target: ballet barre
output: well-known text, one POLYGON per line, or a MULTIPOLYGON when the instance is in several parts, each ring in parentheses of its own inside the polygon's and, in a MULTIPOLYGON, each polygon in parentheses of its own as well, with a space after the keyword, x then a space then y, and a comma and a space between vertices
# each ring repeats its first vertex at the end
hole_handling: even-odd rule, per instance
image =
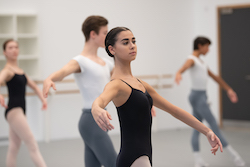
MULTIPOLYGON (((164 74, 160 75, 139 75, 134 77, 144 80, 153 79, 159 80, 156 82, 159 84, 152 84, 151 86, 156 89, 160 89, 163 88, 163 89, 167 88, 171 88, 172 86, 172 84, 161 84, 161 80, 164 79, 168 79, 173 77, 173 75, 171 74, 164 74)), ((54 95, 69 94, 75 94, 80 93, 79 89, 74 89, 70 90, 58 90, 53 93, 50 90, 49 95, 56 94, 54 95)), ((57 83, 73 83, 76 81, 73 79, 66 79, 59 82, 57 83)), ((32 92, 28 92, 27 91, 26 96, 32 96, 36 95, 36 94, 32 92)), ((33 81, 37 84, 43 84, 43 81, 41 80, 35 80, 33 81)), ((8 95, 6 94, 1 94, 5 97, 8 97, 8 95)), ((1 85, 4 86, 6 86, 6 84, 1 85)))
POLYGON ((163 79, 167 79, 172 78, 172 74, 164 74, 160 75, 143 75, 135 76, 135 77, 143 80, 146 79, 157 79, 158 81, 157 83, 159 84, 152 84, 151 86, 156 89, 167 88, 171 88, 172 86, 172 84, 161 84, 162 80, 163 79))

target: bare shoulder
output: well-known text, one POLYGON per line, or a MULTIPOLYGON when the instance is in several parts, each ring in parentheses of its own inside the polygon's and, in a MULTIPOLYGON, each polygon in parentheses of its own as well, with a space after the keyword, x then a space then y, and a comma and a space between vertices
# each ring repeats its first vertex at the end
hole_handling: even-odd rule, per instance
POLYGON ((113 79, 108 83, 107 83, 106 87, 108 88, 117 89, 115 90, 120 90, 121 89, 121 85, 122 81, 118 79, 113 79))
POLYGON ((109 89, 114 92, 116 92, 117 96, 117 97, 122 96, 129 94, 130 94, 131 90, 131 89, 126 83, 119 79, 113 79, 105 86, 109 89))
POLYGON ((6 66, 1 70, 0 74, 0 78, 1 82, 7 82, 14 76, 14 72, 7 66, 6 66))
POLYGON ((154 91, 154 88, 146 82, 140 79, 139 80, 144 86, 148 92, 154 91))
POLYGON ((150 85, 146 82, 138 78, 137 78, 145 87, 148 86, 150 85))
POLYGON ((105 99, 109 99, 110 97, 110 100, 114 100, 121 95, 121 86, 120 86, 121 84, 119 80, 112 80, 108 83, 107 83, 104 89, 104 90, 100 96, 104 98, 105 99))
POLYGON ((9 71, 8 67, 4 67, 0 72, 1 75, 9 73, 9 71))

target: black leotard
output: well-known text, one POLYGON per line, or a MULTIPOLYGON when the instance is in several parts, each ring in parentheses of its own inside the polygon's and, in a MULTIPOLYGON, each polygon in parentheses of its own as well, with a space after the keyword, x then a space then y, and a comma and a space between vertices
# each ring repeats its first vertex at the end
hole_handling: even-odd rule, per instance
POLYGON ((117 109, 119 118, 121 135, 121 146, 119 154, 117 158, 117 167, 130 167, 135 160, 140 157, 145 155, 148 156, 152 166, 152 156, 151 133, 151 129, 152 121, 151 110, 153 102, 151 97, 146 90, 145 93, 140 90, 132 88, 129 84, 122 80, 125 83, 132 89, 131 93, 128 99, 122 106, 116 107, 117 109))
POLYGON ((27 80, 24 74, 20 75, 19 74, 15 74, 11 80, 6 83, 7 84, 9 97, 8 107, 5 112, 5 118, 7 118, 7 115, 10 110, 16 107, 20 107, 24 110, 23 111, 25 115, 25 92, 26 88, 27 80))

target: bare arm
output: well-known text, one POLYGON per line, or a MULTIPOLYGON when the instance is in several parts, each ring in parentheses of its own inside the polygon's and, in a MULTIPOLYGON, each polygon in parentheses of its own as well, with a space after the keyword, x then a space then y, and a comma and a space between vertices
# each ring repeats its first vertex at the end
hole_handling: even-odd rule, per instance
POLYGON ((114 129, 113 125, 112 124, 108 121, 112 119, 110 114, 105 110, 104 109, 110 101, 111 101, 116 97, 118 96, 119 92, 119 82, 113 81, 106 85, 102 94, 93 102, 92 107, 91 113, 92 113, 94 119, 100 128, 105 131, 114 129))
POLYGON ((182 73, 186 71, 186 70, 194 65, 194 61, 192 59, 188 59, 184 64, 177 72, 175 77, 175 81, 178 85, 182 79, 182 73))
POLYGON ((43 105, 42 104, 42 109, 45 110, 47 109, 47 102, 45 98, 43 96, 41 91, 34 81, 31 79, 26 75, 27 81, 27 85, 34 90, 35 93, 37 94, 43 105))
POLYGON ((215 80, 227 93, 228 96, 232 103, 234 103, 238 102, 238 98, 237 95, 231 87, 220 77, 215 75, 209 70, 208 71, 209 76, 215 80))
MULTIPOLYGON (((0 87, 1 89, 1 85, 5 82, 9 75, 8 71, 4 69, 0 72, 0 87)), ((9 108, 8 107, 5 103, 4 97, 0 94, 0 105, 5 108, 9 108)))
POLYGON ((224 90, 228 91, 229 89, 233 89, 220 77, 215 75, 209 70, 208 71, 209 76, 215 80, 224 90))
POLYGON ((205 135, 211 130, 208 128, 199 121, 189 113, 182 109, 172 104, 165 99, 156 92, 150 85, 145 82, 143 82, 147 90, 151 96, 153 100, 155 106, 169 113, 176 118, 180 120, 190 126, 194 128, 205 135))
POLYGON ((76 73, 81 71, 80 67, 77 61, 76 60, 72 60, 62 68, 59 70, 53 73, 47 78, 44 80, 43 87, 43 96, 46 98, 48 96, 48 92, 51 86, 54 90, 56 90, 55 83, 53 82, 60 81, 67 76, 73 73, 76 73))
POLYGON ((212 130, 207 127, 198 120, 193 116, 189 113, 182 109, 172 104, 158 94, 150 85, 145 82, 142 81, 152 98, 154 103, 153 105, 169 113, 176 118, 190 126, 207 136, 209 142, 213 148, 212 147, 212 151, 215 155, 215 152, 218 150, 219 146, 222 152, 222 145, 220 141, 216 135, 212 132, 212 130))

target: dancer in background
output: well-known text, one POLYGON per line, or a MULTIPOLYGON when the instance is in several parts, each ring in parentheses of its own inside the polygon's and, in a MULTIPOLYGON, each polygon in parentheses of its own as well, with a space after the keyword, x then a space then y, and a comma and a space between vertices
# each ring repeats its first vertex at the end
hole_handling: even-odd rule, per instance
POLYGON ((180 120, 204 134, 207 138, 212 147, 211 151, 215 154, 219 147, 222 152, 222 146, 218 137, 208 128, 189 113, 170 103, 162 97, 147 83, 134 77, 131 71, 131 62, 136 59, 137 49, 136 40, 132 32, 128 28, 122 27, 116 27, 107 34, 105 41, 105 48, 110 57, 114 57, 115 65, 111 81, 106 85, 104 90, 98 98, 94 102, 92 106, 92 113, 94 118, 97 123, 104 131, 114 129, 113 125, 109 121, 111 118, 110 114, 105 109, 106 105, 111 101, 113 101, 117 109, 120 123, 121 137, 121 145, 120 152, 117 159, 117 167, 152 167, 151 127, 152 123, 151 107, 153 105, 169 113, 180 120))
MULTIPOLYGON (((192 106, 193 110, 193 114, 201 123, 204 119, 207 121, 211 128, 221 141, 224 149, 230 153, 236 166, 244 166, 245 163, 237 152, 228 143, 222 134, 211 111, 210 112, 209 106, 207 103, 207 97, 206 93, 208 77, 212 77, 227 93, 228 96, 232 103, 237 103, 238 99, 237 95, 231 87, 220 77, 215 75, 210 71, 205 63, 200 58, 201 55, 206 55, 209 50, 209 45, 211 44, 210 40, 204 37, 197 37, 194 41, 194 49, 192 55, 190 55, 184 65, 180 68, 176 74, 175 80, 178 85, 182 78, 182 73, 189 69, 190 69, 190 73, 192 84, 191 89, 191 93, 189 97, 189 100, 192 106)), ((200 149, 199 144, 199 134, 200 134, 197 130, 193 130, 192 139, 191 141, 194 154, 195 163, 195 167, 209 166, 202 158, 199 152, 200 149)))
POLYGON ((95 122, 92 116, 91 111, 92 104, 95 99, 100 95, 103 90, 105 85, 109 82, 111 73, 113 69, 113 63, 107 59, 99 57, 97 54, 98 48, 104 47, 104 40, 108 31, 108 20, 101 16, 90 16, 82 23, 82 31, 85 37, 85 44, 83 49, 81 53, 75 57, 67 64, 59 70, 53 73, 44 81, 43 88, 44 97, 48 97, 48 92, 51 86, 56 91, 55 82, 60 81, 67 76, 73 73, 81 94, 83 98, 84 107, 82 110, 82 115, 79 121, 78 128, 85 145, 85 149, 84 153, 85 157, 85 167, 100 167, 103 165, 106 167, 115 167, 117 154, 114 148, 111 140, 107 132, 102 131, 95 122))
POLYGON ((41 155, 36 141, 32 133, 27 121, 25 114, 25 95, 26 85, 30 86, 35 92, 43 103, 42 108, 44 111, 47 107, 47 103, 45 98, 44 100, 42 93, 35 83, 28 77, 20 67, 18 67, 17 58, 19 54, 19 50, 18 43, 12 39, 4 42, 3 47, 4 54, 6 58, 7 62, 0 74, 0 85, 5 82, 8 88, 9 101, 7 106, 5 103, 4 98, 0 93, 0 104, 6 109, 5 113, 5 117, 9 125, 9 144, 6 163, 7 167, 16 167, 16 161, 18 152, 22 141, 23 141, 27 147, 31 157, 36 167, 46 167, 45 161, 41 155))

